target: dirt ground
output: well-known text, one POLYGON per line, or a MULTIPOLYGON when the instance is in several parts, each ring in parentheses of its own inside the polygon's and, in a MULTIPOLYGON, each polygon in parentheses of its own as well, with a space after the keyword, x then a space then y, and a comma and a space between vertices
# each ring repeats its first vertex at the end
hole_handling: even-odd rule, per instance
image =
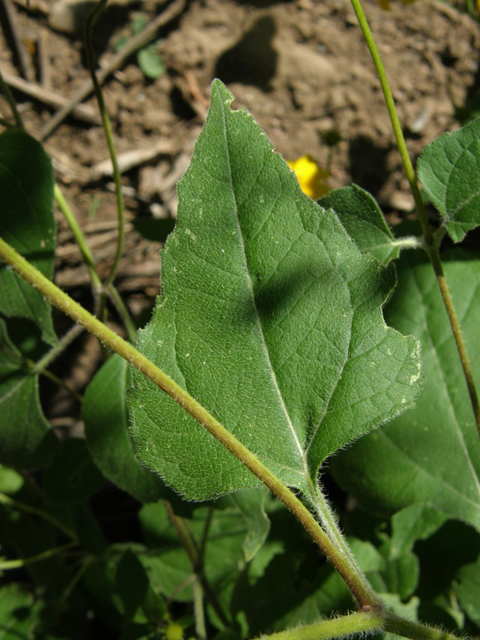
MULTIPOLYGON (((175 184, 187 166, 208 105, 209 87, 214 76, 225 81, 236 97, 235 105, 249 109, 282 155, 290 160, 307 153, 331 170, 332 188, 355 182, 372 192, 392 221, 406 217, 413 207, 372 63, 348 0, 193 0, 177 1, 176 15, 159 30, 159 46, 167 72, 156 81, 146 80, 133 55, 103 83, 119 154, 134 152, 137 164, 123 174, 128 219, 126 247, 117 282, 134 315, 151 305, 159 286, 159 243, 146 242, 132 227, 135 218, 160 218, 176 216, 175 184), (147 161, 139 160, 145 150, 151 155, 147 161)), ((365 8, 388 73, 412 157, 417 157, 424 145, 442 133, 459 127, 458 110, 468 103, 479 86, 480 24, 452 3, 435 0, 418 0, 409 6, 393 0, 391 11, 383 11, 374 0, 366 0, 365 8)), ((45 140, 46 150, 52 157, 59 182, 78 217, 101 271, 109 268, 115 252, 116 214, 111 175, 101 176, 98 164, 109 157, 101 127, 70 115, 45 140)), ((50 0, 16 0, 13 9, 30 77, 63 98, 70 98, 88 78, 81 36, 56 32, 51 26, 55 3, 50 0)), ((151 20, 173 6, 171 2, 112 0, 96 31, 95 42, 101 69, 113 58, 115 40, 130 33, 132 18, 143 12, 151 20)), ((59 233, 56 282, 88 305, 89 276, 63 217, 58 213, 59 233)), ((40 140, 55 110, 15 90, 27 130, 40 140)), ((4 19, 0 40, 0 67, 3 73, 22 75, 4 19)), ((10 117, 7 103, 0 97, 0 117, 10 117)), ((95 101, 91 96, 85 102, 95 120, 95 101)), ((75 387, 83 387, 76 367, 75 387)), ((85 360, 79 366, 88 377, 85 360)))

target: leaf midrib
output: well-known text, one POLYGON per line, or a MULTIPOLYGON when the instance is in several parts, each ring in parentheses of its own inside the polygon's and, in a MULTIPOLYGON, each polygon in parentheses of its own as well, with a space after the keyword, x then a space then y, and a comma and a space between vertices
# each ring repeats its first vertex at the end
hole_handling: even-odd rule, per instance
POLYGON ((276 375, 272 364, 261 321, 255 299, 253 285, 248 265, 243 233, 240 221, 239 211, 231 164, 228 137, 228 128, 225 107, 222 107, 222 112, 224 140, 224 144, 227 162, 229 183, 234 206, 234 210, 244 267, 246 277, 256 324, 261 343, 265 356, 269 374, 275 389, 282 412, 284 415, 288 426, 291 431, 294 442, 298 450, 302 464, 304 478, 308 484, 309 476, 307 458, 290 417, 278 383, 276 375))

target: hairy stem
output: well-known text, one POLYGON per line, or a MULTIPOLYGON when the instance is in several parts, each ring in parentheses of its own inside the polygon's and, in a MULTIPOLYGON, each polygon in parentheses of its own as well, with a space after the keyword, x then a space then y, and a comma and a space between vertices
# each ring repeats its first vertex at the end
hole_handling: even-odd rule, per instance
POLYGON ((414 200, 426 245, 425 249, 432 264, 454 337, 468 391, 477 428, 480 435, 480 405, 471 366, 462 332, 444 273, 438 248, 420 193, 414 168, 410 159, 393 97, 383 63, 362 7, 360 0, 351 0, 351 2, 367 45, 374 63, 381 86, 396 142, 402 161, 404 169, 414 200))
POLYGON ((24 279, 35 287, 54 305, 81 324, 104 344, 127 360, 183 408, 236 457, 280 499, 304 527, 342 577, 361 607, 371 610, 382 610, 382 604, 363 574, 352 569, 348 560, 330 539, 310 512, 288 487, 275 476, 255 455, 238 440, 199 403, 179 385, 132 346, 116 334, 67 295, 30 264, 0 237, 0 258, 18 272, 24 279))
POLYGON ((445 631, 405 619, 392 613, 386 612, 384 615, 384 630, 391 633, 416 640, 458 640, 458 636, 445 631))
POLYGON ((380 613, 364 612, 358 612, 352 614, 336 618, 323 620, 317 623, 311 625, 299 627, 262 637, 262 640, 327 640, 331 638, 344 638, 357 633, 368 633, 381 632, 384 627, 384 622, 383 617, 380 613))

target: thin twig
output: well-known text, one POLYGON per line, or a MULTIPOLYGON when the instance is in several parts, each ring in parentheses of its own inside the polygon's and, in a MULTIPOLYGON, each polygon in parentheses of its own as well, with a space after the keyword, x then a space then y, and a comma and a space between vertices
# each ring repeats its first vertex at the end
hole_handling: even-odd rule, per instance
POLYGON ((13 55, 17 58, 22 76, 27 80, 31 81, 34 79, 32 69, 30 65, 24 43, 19 33, 16 21, 16 17, 14 8, 10 0, 2 0, 4 14, 8 23, 8 28, 10 32, 11 40, 14 50, 13 55))
MULTIPOLYGON (((168 8, 153 20, 141 31, 130 39, 126 45, 104 65, 100 64, 100 68, 97 75, 98 82, 100 85, 114 72, 120 68, 123 64, 131 55, 154 39, 158 30, 180 15, 186 4, 186 0, 175 0, 168 8)), ((71 112, 74 107, 80 103, 94 91, 92 79, 85 82, 74 94, 69 104, 56 112, 49 122, 43 127, 41 134, 41 140, 48 138, 51 134, 64 120, 71 112)))
MULTIPOLYGON (((36 83, 27 81, 12 74, 2 71, 2 73, 5 83, 11 87, 47 105, 58 108, 69 104, 69 100, 60 96, 53 91, 41 86, 36 83)), ((72 110, 72 114, 79 119, 92 124, 100 124, 100 119, 97 113, 92 107, 85 105, 78 105, 72 110)))

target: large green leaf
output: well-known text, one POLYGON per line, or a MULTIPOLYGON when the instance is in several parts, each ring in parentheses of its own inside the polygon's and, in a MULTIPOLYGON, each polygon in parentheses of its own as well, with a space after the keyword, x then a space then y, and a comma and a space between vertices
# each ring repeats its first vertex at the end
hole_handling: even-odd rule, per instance
POLYGON ((430 144, 426 146, 418 162, 419 179, 441 215, 448 233, 455 242, 461 241, 467 232, 480 224, 480 118, 452 133, 445 133, 430 144))
MULTIPOLYGON (((422 356, 427 383, 415 409, 360 441, 332 461, 332 467, 340 484, 360 499, 363 505, 372 510, 393 512, 417 503, 424 503, 450 517, 460 519, 480 529, 480 444, 465 383, 451 330, 431 266, 422 256, 409 254, 401 258, 399 265, 399 285, 386 311, 387 320, 402 332, 414 334, 422 343, 422 356)), ((459 251, 451 254, 445 265, 446 274, 466 341, 476 380, 480 382, 480 342, 478 338, 478 320, 480 313, 480 261, 459 251)))
POLYGON ((393 259, 398 258, 400 249, 384 218, 383 214, 374 198, 366 191, 357 185, 354 184, 331 191, 318 202, 325 208, 333 208, 336 212, 346 230, 359 247, 362 253, 370 253, 383 264, 387 264, 393 259))
MULTIPOLYGON (((0 136, 0 236, 12 246, 47 277, 52 278, 53 273, 56 230, 53 212, 53 192, 54 182, 52 166, 50 160, 39 143, 25 133, 18 131, 7 131, 0 136)), ((22 317, 33 321, 40 327, 43 339, 49 344, 54 345, 58 342, 52 326, 51 306, 42 295, 28 284, 17 273, 0 263, 0 312, 10 317, 22 317)))
MULTIPOLYGON (((384 324, 381 307, 395 284, 394 270, 382 268, 372 257, 361 255, 332 210, 324 210, 302 193, 293 174, 246 110, 230 111, 231 93, 217 80, 213 85, 209 117, 198 142, 190 168, 180 184, 178 224, 163 253, 162 295, 151 322, 139 337, 139 349, 193 395, 284 482, 308 493, 322 461, 331 453, 411 406, 419 389, 420 365, 417 340, 404 337, 384 324)), ((134 390, 129 399, 139 460, 158 472, 170 486, 191 499, 202 500, 258 484, 258 480, 184 411, 143 376, 134 372, 134 390)))
POLYGON ((125 360, 114 354, 103 366, 90 383, 85 394, 82 410, 84 420, 86 441, 94 462, 106 478, 142 502, 156 501, 165 495, 166 489, 160 478, 144 467, 136 460, 130 435, 127 428, 128 420, 126 401, 126 391, 130 384, 130 376, 128 366, 125 360))
POLYGON ((38 392, 38 376, 28 371, 21 354, 9 338, 4 320, 0 320, 0 463, 22 469, 33 469, 48 465, 53 455, 57 451, 59 443, 44 415, 40 404, 38 392))

